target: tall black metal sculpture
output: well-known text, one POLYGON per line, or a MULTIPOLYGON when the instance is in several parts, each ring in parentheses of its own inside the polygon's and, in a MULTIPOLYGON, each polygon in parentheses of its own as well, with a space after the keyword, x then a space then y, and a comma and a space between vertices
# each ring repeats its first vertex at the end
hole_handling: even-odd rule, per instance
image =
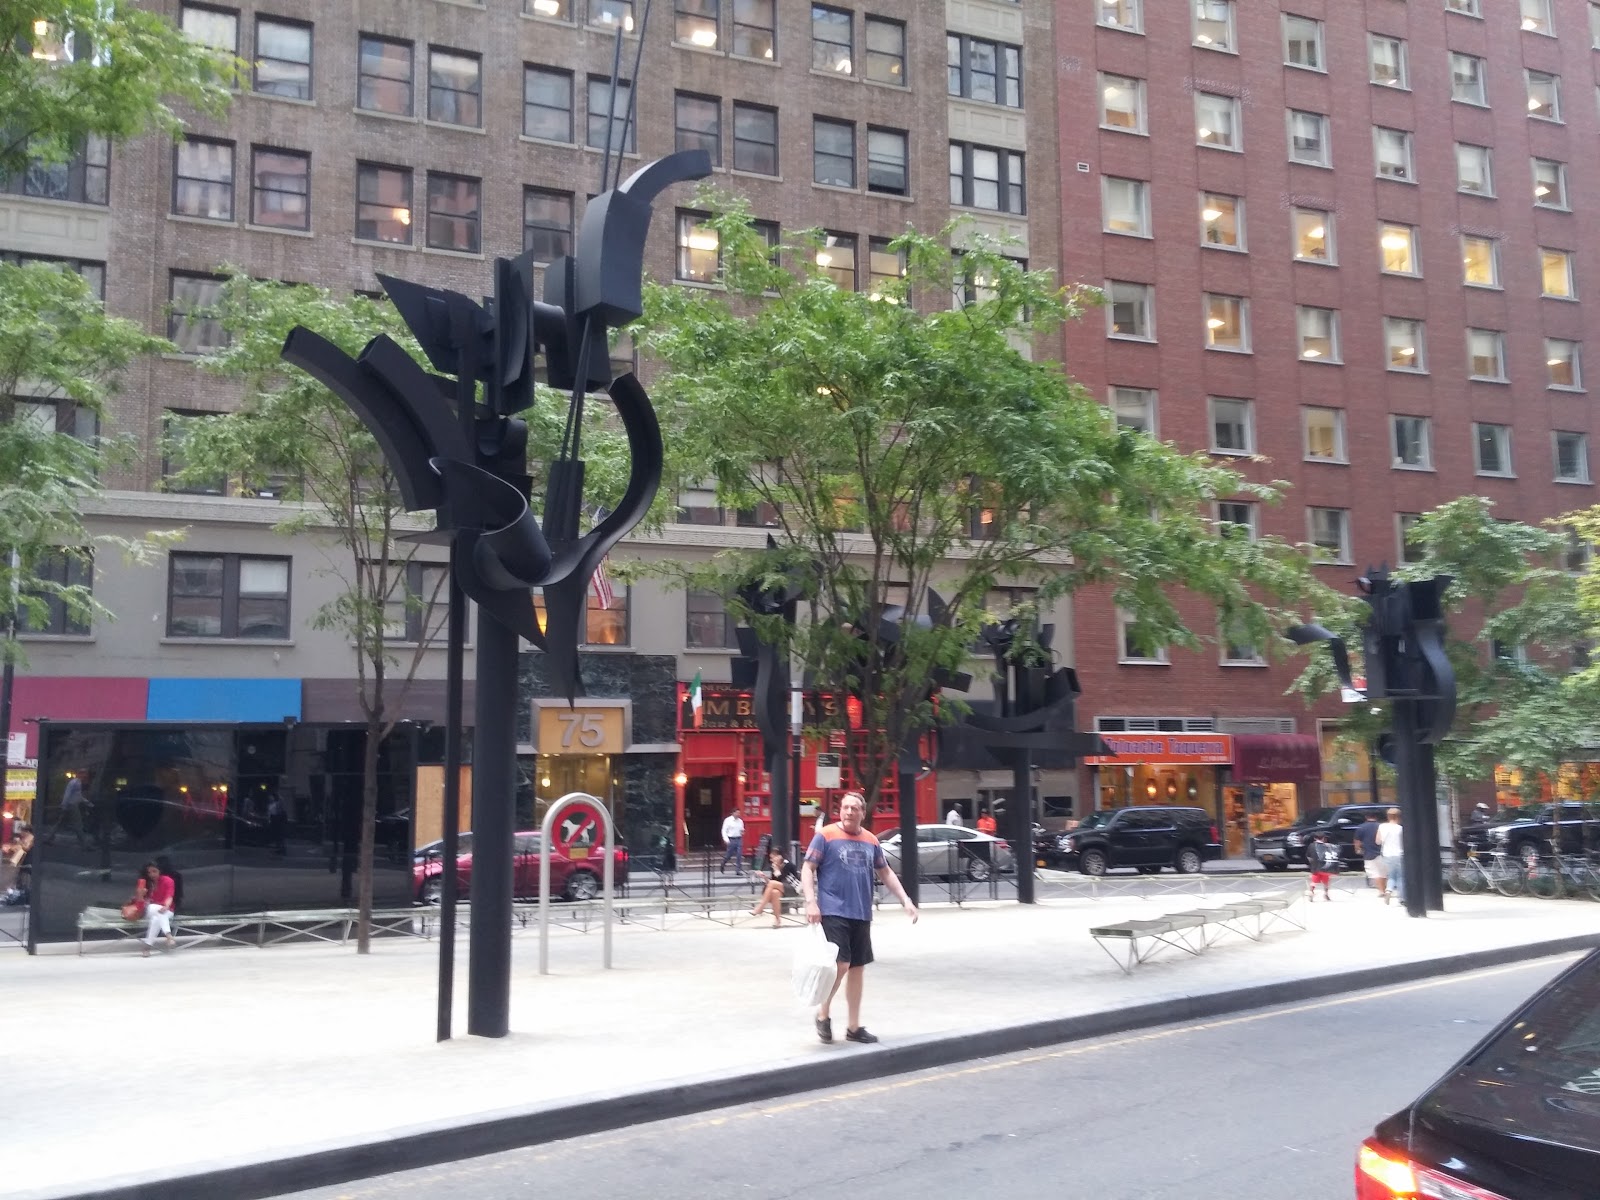
MULTIPOLYGON (((546 266, 544 303, 533 300, 531 254, 494 262, 495 296, 480 304, 463 295, 380 275, 380 280, 436 371, 456 377, 449 382, 427 372, 387 335, 374 338, 354 360, 315 332, 297 327, 287 338, 282 357, 306 370, 345 400, 376 438, 391 468, 407 511, 434 510, 437 530, 451 542, 452 581, 479 606, 473 784, 473 860, 468 1032, 501 1037, 509 1031, 518 638, 545 652, 554 686, 572 703, 582 688, 577 659, 591 578, 607 552, 646 515, 658 487, 663 461, 662 435, 648 396, 632 373, 611 379, 607 333, 642 314, 642 253, 655 198, 669 185, 710 174, 709 155, 697 149, 654 161, 588 203, 573 255, 546 266), (603 519, 580 535, 584 477, 581 438, 586 393, 607 388, 628 440, 632 467, 624 495, 603 519), (533 514, 526 457, 527 425, 516 416, 533 403, 535 356, 543 352, 549 384, 571 394, 560 453, 548 464, 542 521, 533 514), (547 618, 540 628, 531 593, 541 588, 547 618)), ((447 814, 446 835, 452 839, 455 822, 447 814)))
POLYGON ((1035 903, 1032 821, 1033 770, 1037 766, 1062 767, 1074 765, 1081 755, 1107 752, 1097 734, 1077 732, 1075 704, 1081 690, 1073 668, 1053 668, 1053 624, 1041 624, 1030 640, 1025 621, 1015 617, 983 626, 979 637, 994 656, 994 713, 972 712, 940 733, 940 758, 969 764, 987 758, 997 765, 1010 767, 1013 774, 1012 802, 1008 807, 1006 831, 1015 853, 1019 903, 1035 903))
POLYGON ((1448 735, 1456 709, 1456 682, 1444 645, 1443 596, 1453 579, 1449 575, 1414 581, 1392 581, 1386 566, 1370 571, 1356 582, 1370 609, 1362 637, 1367 683, 1365 690, 1354 688, 1348 652, 1343 640, 1318 624, 1297 625, 1286 633, 1297 644, 1328 642, 1342 687, 1366 699, 1391 701, 1391 733, 1404 834, 1405 904, 1411 917, 1425 917, 1428 911, 1443 911, 1443 895, 1434 747, 1448 735))

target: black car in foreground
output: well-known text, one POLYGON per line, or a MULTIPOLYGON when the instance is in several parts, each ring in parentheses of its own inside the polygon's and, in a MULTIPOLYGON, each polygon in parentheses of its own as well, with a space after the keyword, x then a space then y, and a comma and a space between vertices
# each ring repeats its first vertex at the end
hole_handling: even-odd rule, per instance
POLYGON ((1382 804, 1349 804, 1312 810, 1302 813, 1292 826, 1262 832, 1254 840, 1254 853, 1265 869, 1282 871, 1293 865, 1306 865, 1306 850, 1318 832, 1326 832, 1339 851, 1343 863, 1349 867, 1360 867, 1364 861, 1355 835, 1370 811, 1380 823, 1384 821, 1389 806, 1382 804))
POLYGON ((1114 868, 1131 867, 1152 875, 1169 866, 1181 873, 1199 873, 1204 862, 1221 858, 1222 850, 1216 826, 1208 811, 1194 806, 1138 806, 1090 813, 1071 831, 1034 840, 1037 864, 1099 876, 1114 868))
POLYGON ((1355 1171, 1356 1200, 1596 1200, 1600 1195, 1600 953, 1597 949, 1540 990, 1409 1107, 1383 1121, 1359 1150, 1355 1171))

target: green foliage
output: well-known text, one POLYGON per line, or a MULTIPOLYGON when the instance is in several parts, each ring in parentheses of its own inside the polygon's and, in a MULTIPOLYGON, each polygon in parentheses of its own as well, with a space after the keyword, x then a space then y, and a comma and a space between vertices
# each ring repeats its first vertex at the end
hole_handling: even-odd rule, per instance
POLYGON ((0 60, 0 175, 19 172, 31 157, 60 162, 92 134, 118 143, 156 128, 176 135, 183 124, 174 102, 212 113, 222 112, 229 100, 229 88, 242 63, 191 42, 167 17, 121 0, 0 0, 0 44, 8 48, 0 60), (70 55, 62 53, 66 37, 71 39, 70 55))
MULTIPOLYGON (((1048 272, 1026 270, 998 243, 951 228, 932 238, 909 230, 890 246, 908 263, 903 284, 887 283, 872 295, 838 288, 818 263, 818 235, 805 235, 773 255, 742 202, 707 194, 721 248, 722 289, 649 286, 638 341, 668 367, 652 388, 665 429, 672 486, 714 485, 721 504, 741 510, 771 505, 780 547, 773 553, 728 556, 702 568, 669 568, 683 583, 731 595, 738 583, 799 564, 815 578, 811 614, 786 649, 826 687, 850 687, 863 695, 863 748, 852 746, 854 774, 874 800, 901 747, 935 720, 927 695, 931 672, 965 662, 992 588, 1014 583, 1036 588, 1035 608, 1090 584, 1107 584, 1152 641, 1193 646, 1203 640, 1183 623, 1177 603, 1184 592, 1205 597, 1240 631, 1266 649, 1284 618, 1275 606, 1309 600, 1322 592, 1300 552, 1280 542, 1232 536, 1208 518, 1213 500, 1238 495, 1271 502, 1278 491, 1116 425, 1053 361, 1034 361, 1016 349, 1100 300, 1093 290, 1057 288, 1048 272), (954 606, 952 626, 911 635, 898 654, 862 653, 853 629, 873 626, 888 602, 926 615, 931 587, 954 606), (977 513, 986 514, 981 536, 973 536, 977 513)), ((781 622, 762 621, 762 637, 782 638, 781 622)))

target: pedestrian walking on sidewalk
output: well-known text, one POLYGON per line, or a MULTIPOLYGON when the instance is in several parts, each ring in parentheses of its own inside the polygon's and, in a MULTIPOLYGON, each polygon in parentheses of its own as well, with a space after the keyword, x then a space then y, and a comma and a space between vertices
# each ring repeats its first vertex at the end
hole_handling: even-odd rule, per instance
POLYGON ((997 822, 990 808, 985 808, 976 821, 976 827, 979 832, 993 836, 997 835, 997 822))
POLYGON ((914 924, 920 915, 886 858, 874 834, 862 828, 867 806, 861 793, 848 792, 842 797, 839 822, 827 826, 814 837, 805 859, 802 880, 808 922, 821 925, 825 938, 837 947, 837 974, 833 988, 819 1008, 814 1023, 821 1042, 832 1043, 831 1004, 843 984, 847 1009, 846 1041, 869 1044, 880 1040, 860 1023, 865 966, 874 961, 870 936, 875 878, 897 896, 914 924))
POLYGON ((1311 871, 1308 889, 1308 901, 1314 901, 1317 887, 1321 885, 1325 901, 1331 901, 1330 887, 1332 874, 1338 871, 1342 865, 1337 847, 1330 842, 1326 831, 1318 831, 1307 851, 1307 861, 1311 871))
POLYGON ((1392 896, 1397 896, 1403 904, 1405 900, 1403 830, 1400 809, 1392 807, 1387 810, 1387 821, 1379 827, 1377 836, 1380 849, 1380 893, 1387 904, 1392 896))
POLYGON ((724 873, 730 858, 734 861, 737 875, 744 875, 744 863, 742 849, 745 826, 742 818, 736 810, 731 810, 722 825, 721 835, 725 845, 725 853, 719 868, 719 874, 724 873))
POLYGON ((140 901, 141 913, 147 920, 145 936, 141 940, 143 947, 142 954, 147 958, 158 936, 164 936, 169 949, 176 943, 171 924, 176 886, 173 878, 163 873, 157 863, 152 861, 145 864, 142 873, 146 886, 140 901))
POLYGON ((963 823, 962 817, 959 809, 953 804, 945 816, 945 823, 952 826, 961 827, 963 823))
POLYGON ((1381 848, 1378 841, 1379 825, 1376 813, 1368 810, 1364 823, 1356 830, 1356 842, 1361 851, 1367 887, 1381 886, 1381 848))

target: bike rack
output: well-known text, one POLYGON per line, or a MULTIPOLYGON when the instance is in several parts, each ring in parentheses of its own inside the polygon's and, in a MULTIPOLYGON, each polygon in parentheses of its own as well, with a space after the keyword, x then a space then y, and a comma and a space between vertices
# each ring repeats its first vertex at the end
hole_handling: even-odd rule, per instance
POLYGON ((602 879, 603 929, 603 967, 612 969, 612 941, 615 892, 614 879, 614 820, 604 801, 590 794, 574 791, 565 795, 551 805, 547 811, 541 829, 540 856, 539 923, 540 936, 539 961, 540 975, 548 974, 548 941, 550 918, 550 852, 556 819, 569 808, 582 804, 597 812, 604 830, 602 879))

